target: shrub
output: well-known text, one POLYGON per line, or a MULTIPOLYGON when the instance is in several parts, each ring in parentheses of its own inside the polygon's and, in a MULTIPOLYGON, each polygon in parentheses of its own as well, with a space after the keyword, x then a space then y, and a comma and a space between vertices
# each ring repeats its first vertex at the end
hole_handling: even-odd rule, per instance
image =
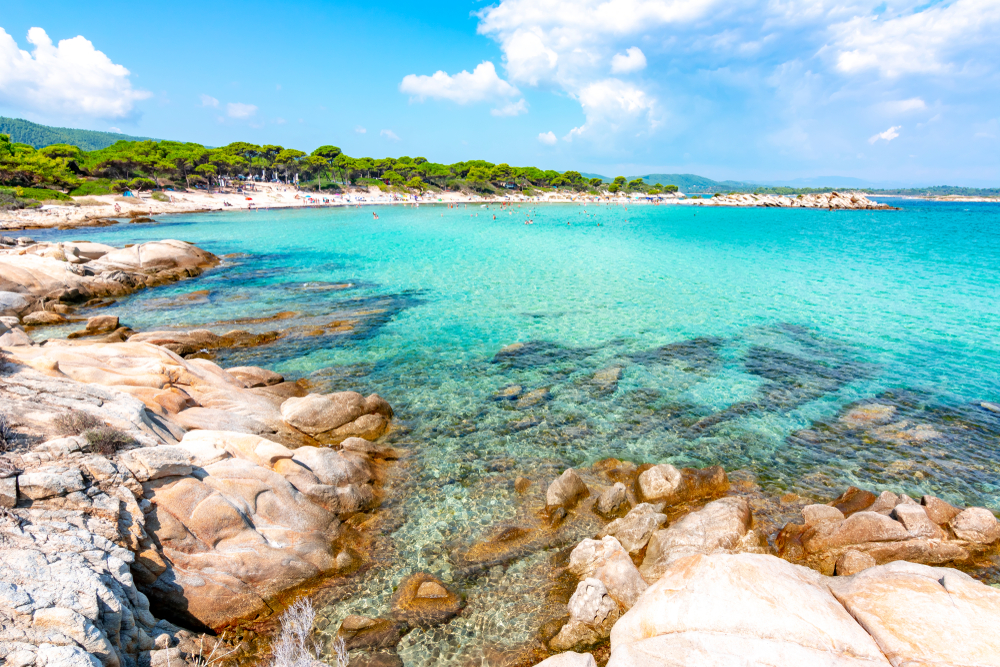
POLYGON ((124 192, 129 189, 129 182, 126 180, 119 179, 111 182, 110 187, 112 191, 116 193, 120 193, 124 192))
POLYGON ((9 188, 5 187, 0 190, 13 195, 18 198, 25 199, 31 199, 39 201, 47 201, 51 200, 56 201, 68 201, 72 199, 68 195, 58 190, 45 188, 19 187, 9 188))
POLYGON ((15 435, 13 430, 5 415, 0 414, 0 452, 6 452, 11 450, 13 446, 15 435))
POLYGON ((157 187, 156 182, 148 178, 138 177, 129 182, 129 187, 133 190, 146 191, 151 190, 157 187))
POLYGON ((157 201, 164 202, 169 202, 170 200, 169 196, 159 191, 155 191, 151 193, 151 198, 157 201))
POLYGON ((135 445, 135 440, 129 434, 110 426, 102 425, 97 427, 88 429, 81 434, 85 439, 91 451, 99 453, 105 456, 111 456, 120 451, 135 445))
POLYGON ((53 423, 60 435, 68 436, 79 435, 90 429, 106 426, 104 422, 92 414, 76 410, 73 410, 69 412, 58 416, 53 423))
MULTIPOLYGON (((309 600, 302 599, 297 601, 286 610, 280 619, 281 630, 273 646, 273 657, 269 667, 326 667, 320 659, 320 647, 311 637, 315 616, 314 608, 309 600)), ((348 662, 341 660, 338 650, 338 665, 346 666, 348 662)))
POLYGON ((74 189, 69 192, 70 196, 88 196, 112 194, 112 182, 110 179, 102 178, 101 179, 87 180, 74 189))
POLYGON ((101 201, 90 197, 84 197, 76 200, 76 204, 79 206, 99 206, 104 204, 101 201))

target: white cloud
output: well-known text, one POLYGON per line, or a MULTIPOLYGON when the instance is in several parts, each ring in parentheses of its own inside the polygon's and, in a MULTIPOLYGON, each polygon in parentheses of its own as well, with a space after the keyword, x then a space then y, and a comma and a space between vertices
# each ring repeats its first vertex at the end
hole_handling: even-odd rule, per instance
POLYGON ((658 123, 655 114, 656 100, 639 87, 614 78, 589 83, 576 96, 581 105, 586 116, 586 124, 573 129, 564 139, 571 141, 574 137, 583 136, 597 129, 615 131, 622 129, 642 130, 648 128, 655 128, 658 123))
POLYGON ((538 140, 542 143, 546 145, 553 145, 557 142, 557 138, 555 134, 551 131, 547 132, 538 134, 538 140))
POLYGON ((832 47, 836 55, 836 66, 841 72, 852 74, 875 69, 883 76, 891 78, 909 74, 949 74, 966 68, 995 67, 996 63, 978 62, 980 54, 989 57, 989 44, 995 44, 996 34, 1000 27, 1000 4, 993 0, 957 0, 949 4, 939 4, 923 10, 905 13, 890 19, 873 21, 870 16, 860 16, 830 26, 834 37, 832 47), (986 46, 987 50, 976 52, 977 48, 986 46))
POLYGON ((206 94, 199 95, 203 107, 219 107, 219 100, 206 94))
POLYGON ((249 118, 255 115, 258 109, 256 105, 241 103, 227 103, 227 113, 229 117, 239 119, 249 118))
POLYGON ((637 47, 632 47, 626 50, 625 54, 615 54, 611 61, 611 68, 613 73, 628 73, 644 69, 647 64, 646 58, 642 51, 637 47))
POLYGON ((279 125, 283 125, 287 123, 286 119, 279 117, 275 119, 274 123, 279 125))
POLYGON ((516 102, 510 102, 501 107, 491 109, 491 115, 500 117, 511 116, 516 116, 527 112, 528 110, 526 100, 522 98, 516 102))
POLYGON ((117 133, 121 133, 122 131, 120 128, 112 126, 113 127, 109 127, 109 131, 112 132, 117 133))
POLYGON ((380 135, 392 141, 400 141, 400 139, 393 131, 386 129, 380 130, 380 135))
POLYGON ((879 106, 882 111, 889 114, 900 114, 914 111, 927 110, 927 105, 921 98, 910 98, 910 99, 891 101, 883 103, 879 106))
POLYGON ((503 44, 507 69, 511 77, 516 80, 523 81, 533 86, 538 85, 539 79, 548 77, 555 69, 559 58, 555 51, 547 47, 540 36, 534 32, 517 30, 503 44))
POLYGON ((430 76, 410 74, 404 77, 399 87, 400 91, 408 94, 421 101, 428 97, 449 100, 460 104, 520 95, 516 87, 499 78, 492 62, 484 61, 470 73, 464 70, 454 75, 449 75, 441 70, 430 76))
POLYGON ((368 131, 363 127, 359 125, 355 127, 355 130, 354 130, 356 134, 364 134, 368 131))
POLYGON ((132 114, 136 102, 151 97, 151 92, 133 89, 129 79, 130 73, 124 66, 113 63, 104 53, 95 49, 93 44, 82 36, 61 40, 55 46, 43 28, 33 27, 28 32, 27 41, 35 47, 32 53, 19 49, 13 38, 0 27, 0 103, 11 108, 70 115, 83 115, 104 118, 122 118, 132 114))
POLYGON ((884 140, 888 143, 899 136, 899 131, 903 126, 892 126, 883 132, 873 135, 868 141, 870 145, 880 140, 884 140))

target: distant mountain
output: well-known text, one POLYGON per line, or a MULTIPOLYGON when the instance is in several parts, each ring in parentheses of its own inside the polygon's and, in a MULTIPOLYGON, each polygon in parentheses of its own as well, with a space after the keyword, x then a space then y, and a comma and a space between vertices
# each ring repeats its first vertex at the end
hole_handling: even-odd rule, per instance
POLYGON ((587 173, 581 172, 582 176, 587 179, 598 178, 604 181, 609 182, 614 179, 598 174, 592 173, 587 173))
POLYGON ((116 133, 46 126, 19 119, 0 117, 0 134, 8 134, 13 142, 28 144, 37 149, 54 144, 64 143, 77 146, 85 151, 93 151, 105 148, 121 140, 136 141, 141 141, 149 139, 148 137, 139 137, 116 133))
POLYGON ((629 181, 635 178, 642 178, 647 184, 676 185, 683 192, 703 193, 708 192, 727 192, 741 190, 753 190, 757 185, 755 184, 735 181, 717 181, 701 176, 690 174, 649 174, 644 176, 629 177, 629 181))

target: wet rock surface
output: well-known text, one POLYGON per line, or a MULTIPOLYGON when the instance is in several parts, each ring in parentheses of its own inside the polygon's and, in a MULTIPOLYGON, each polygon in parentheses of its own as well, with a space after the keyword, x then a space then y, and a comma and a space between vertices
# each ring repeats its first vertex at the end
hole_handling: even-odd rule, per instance
POLYGON ((393 617, 412 626, 432 626, 446 622, 459 613, 464 605, 460 596, 446 587, 439 579, 427 573, 419 572, 402 581, 393 596, 391 605, 393 617))
POLYGON ((810 505, 802 510, 803 522, 787 524, 776 538, 779 556, 806 565, 830 576, 843 564, 849 570, 857 571, 857 566, 848 564, 864 555, 878 565, 902 560, 933 565, 956 565, 969 566, 982 561, 1000 547, 1000 523, 992 513, 984 508, 956 508, 933 496, 924 496, 920 504, 904 494, 884 492, 879 495, 852 487, 828 505, 810 505))

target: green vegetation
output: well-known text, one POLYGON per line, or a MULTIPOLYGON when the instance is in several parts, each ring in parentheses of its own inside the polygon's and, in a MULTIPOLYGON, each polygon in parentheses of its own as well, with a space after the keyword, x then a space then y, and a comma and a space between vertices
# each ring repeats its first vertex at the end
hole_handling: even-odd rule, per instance
MULTIPOLYGON (((435 191, 448 190, 494 193, 517 190, 525 194, 556 190, 589 194, 605 188, 611 193, 675 193, 704 194, 742 192, 789 195, 830 191, 831 187, 815 188, 773 187, 735 181, 717 181, 691 174, 652 174, 630 178, 620 175, 611 180, 598 174, 549 170, 476 160, 446 164, 430 162, 426 157, 350 157, 335 145, 322 145, 311 153, 275 145, 260 146, 239 141, 220 148, 209 148, 199 144, 136 138, 100 132, 46 127, 25 121, 0 117, 0 208, 22 208, 42 201, 67 199, 66 192, 73 196, 92 196, 126 191, 217 187, 221 181, 233 182, 246 177, 297 181, 306 190, 334 192, 348 186, 376 186, 383 190, 435 191)), ((950 195, 1000 197, 1000 188, 984 189, 942 186, 927 188, 866 190, 881 195, 945 196, 950 195)))
POLYGON ((85 151, 92 151, 105 148, 120 140, 137 141, 149 139, 145 137, 136 137, 115 133, 44 126, 21 119, 0 117, 0 134, 8 134, 12 141, 29 145, 37 149, 56 144, 67 144, 76 146, 85 151))
MULTIPOLYGON (((571 170, 564 172, 476 160, 447 164, 433 163, 423 157, 350 157, 333 145, 323 145, 311 153, 275 145, 256 145, 239 141, 214 150, 198 144, 167 141, 119 141, 97 150, 86 151, 63 142, 38 149, 26 144, 13 142, 5 135, 0 135, 0 185, 49 189, 29 196, 34 199, 58 199, 66 189, 74 196, 90 196, 130 190, 152 190, 199 187, 214 188, 223 180, 231 183, 249 177, 289 183, 297 179, 303 189, 329 191, 350 185, 377 186, 382 189, 433 190, 451 189, 489 193, 536 188, 552 188, 572 192, 588 192, 601 185, 602 179, 571 170)), ((629 192, 649 190, 640 179, 628 185, 629 192)))

